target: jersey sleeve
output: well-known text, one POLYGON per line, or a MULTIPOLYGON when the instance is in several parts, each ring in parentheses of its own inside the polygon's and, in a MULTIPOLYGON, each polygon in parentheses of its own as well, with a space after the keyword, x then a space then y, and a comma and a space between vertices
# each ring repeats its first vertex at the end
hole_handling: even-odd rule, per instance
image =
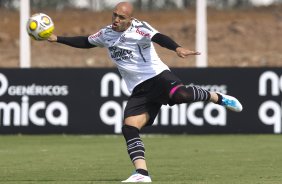
POLYGON ((100 47, 104 47, 103 31, 103 29, 100 30, 100 31, 96 33, 89 36, 88 39, 89 43, 96 46, 100 47))

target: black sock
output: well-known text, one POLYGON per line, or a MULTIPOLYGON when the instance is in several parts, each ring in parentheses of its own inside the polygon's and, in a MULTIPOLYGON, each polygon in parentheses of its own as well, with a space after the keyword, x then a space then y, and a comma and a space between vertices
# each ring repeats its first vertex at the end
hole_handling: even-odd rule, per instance
POLYGON ((122 128, 122 132, 126 141, 127 146, 127 150, 131 160, 133 162, 138 159, 142 159, 145 160, 145 148, 143 142, 140 137, 139 134, 139 129, 135 127, 127 125, 124 125, 122 128))
POLYGON ((171 90, 171 99, 175 104, 188 103, 202 101, 209 101, 210 97, 210 92, 197 86, 189 86, 187 87, 183 86, 179 86, 173 93, 171 90))
POLYGON ((136 172, 143 175, 148 176, 149 176, 149 174, 147 170, 141 169, 136 169, 136 172))
POLYGON ((223 98, 221 94, 217 93, 216 93, 218 96, 218 101, 215 103, 221 105, 222 104, 222 100, 223 98))

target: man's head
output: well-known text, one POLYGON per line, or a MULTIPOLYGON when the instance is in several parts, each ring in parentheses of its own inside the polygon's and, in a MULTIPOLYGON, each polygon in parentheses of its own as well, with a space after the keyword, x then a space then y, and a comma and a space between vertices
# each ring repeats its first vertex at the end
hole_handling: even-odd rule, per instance
POLYGON ((115 7, 113 11, 112 20, 112 28, 113 30, 118 32, 122 32, 129 28, 131 24, 131 22, 133 18, 133 13, 134 9, 132 5, 133 4, 131 4, 127 2, 119 2, 115 7))

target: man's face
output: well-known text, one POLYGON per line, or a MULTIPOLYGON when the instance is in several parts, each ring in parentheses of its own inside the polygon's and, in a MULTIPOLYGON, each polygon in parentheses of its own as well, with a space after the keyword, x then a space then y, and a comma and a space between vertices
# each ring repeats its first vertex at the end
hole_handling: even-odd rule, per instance
POLYGON ((129 13, 127 13, 120 8, 116 8, 113 12, 112 19, 112 28, 114 31, 121 32, 125 31, 131 24, 132 17, 127 14, 129 13))

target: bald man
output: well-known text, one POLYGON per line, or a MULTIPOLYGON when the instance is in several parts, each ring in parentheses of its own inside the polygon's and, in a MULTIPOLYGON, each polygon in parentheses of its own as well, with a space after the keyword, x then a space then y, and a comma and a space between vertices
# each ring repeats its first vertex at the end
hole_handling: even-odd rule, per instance
POLYGON ((178 57, 185 58, 191 55, 198 55, 201 53, 181 47, 177 43, 167 36, 159 32, 146 22, 137 20, 133 16, 134 8, 129 2, 121 2, 116 5, 113 11, 112 18, 112 24, 103 28, 93 35, 87 36, 65 37, 50 35, 49 42, 57 42, 79 48, 83 48, 104 47, 108 49, 109 55, 117 67, 126 84, 128 89, 131 93, 124 111, 124 123, 122 130, 126 143, 129 156, 135 168, 135 173, 122 182, 151 182, 145 159, 145 147, 139 135, 140 130, 144 127, 152 125, 162 105, 168 104, 171 105, 185 103, 191 103, 199 101, 210 101, 223 106, 233 111, 238 112, 242 111, 242 106, 238 100, 231 96, 214 92, 210 92, 197 86, 190 86, 186 87, 179 78, 172 73, 166 64, 164 64, 158 56, 154 48, 153 42, 158 44, 163 47, 176 52, 178 57))

